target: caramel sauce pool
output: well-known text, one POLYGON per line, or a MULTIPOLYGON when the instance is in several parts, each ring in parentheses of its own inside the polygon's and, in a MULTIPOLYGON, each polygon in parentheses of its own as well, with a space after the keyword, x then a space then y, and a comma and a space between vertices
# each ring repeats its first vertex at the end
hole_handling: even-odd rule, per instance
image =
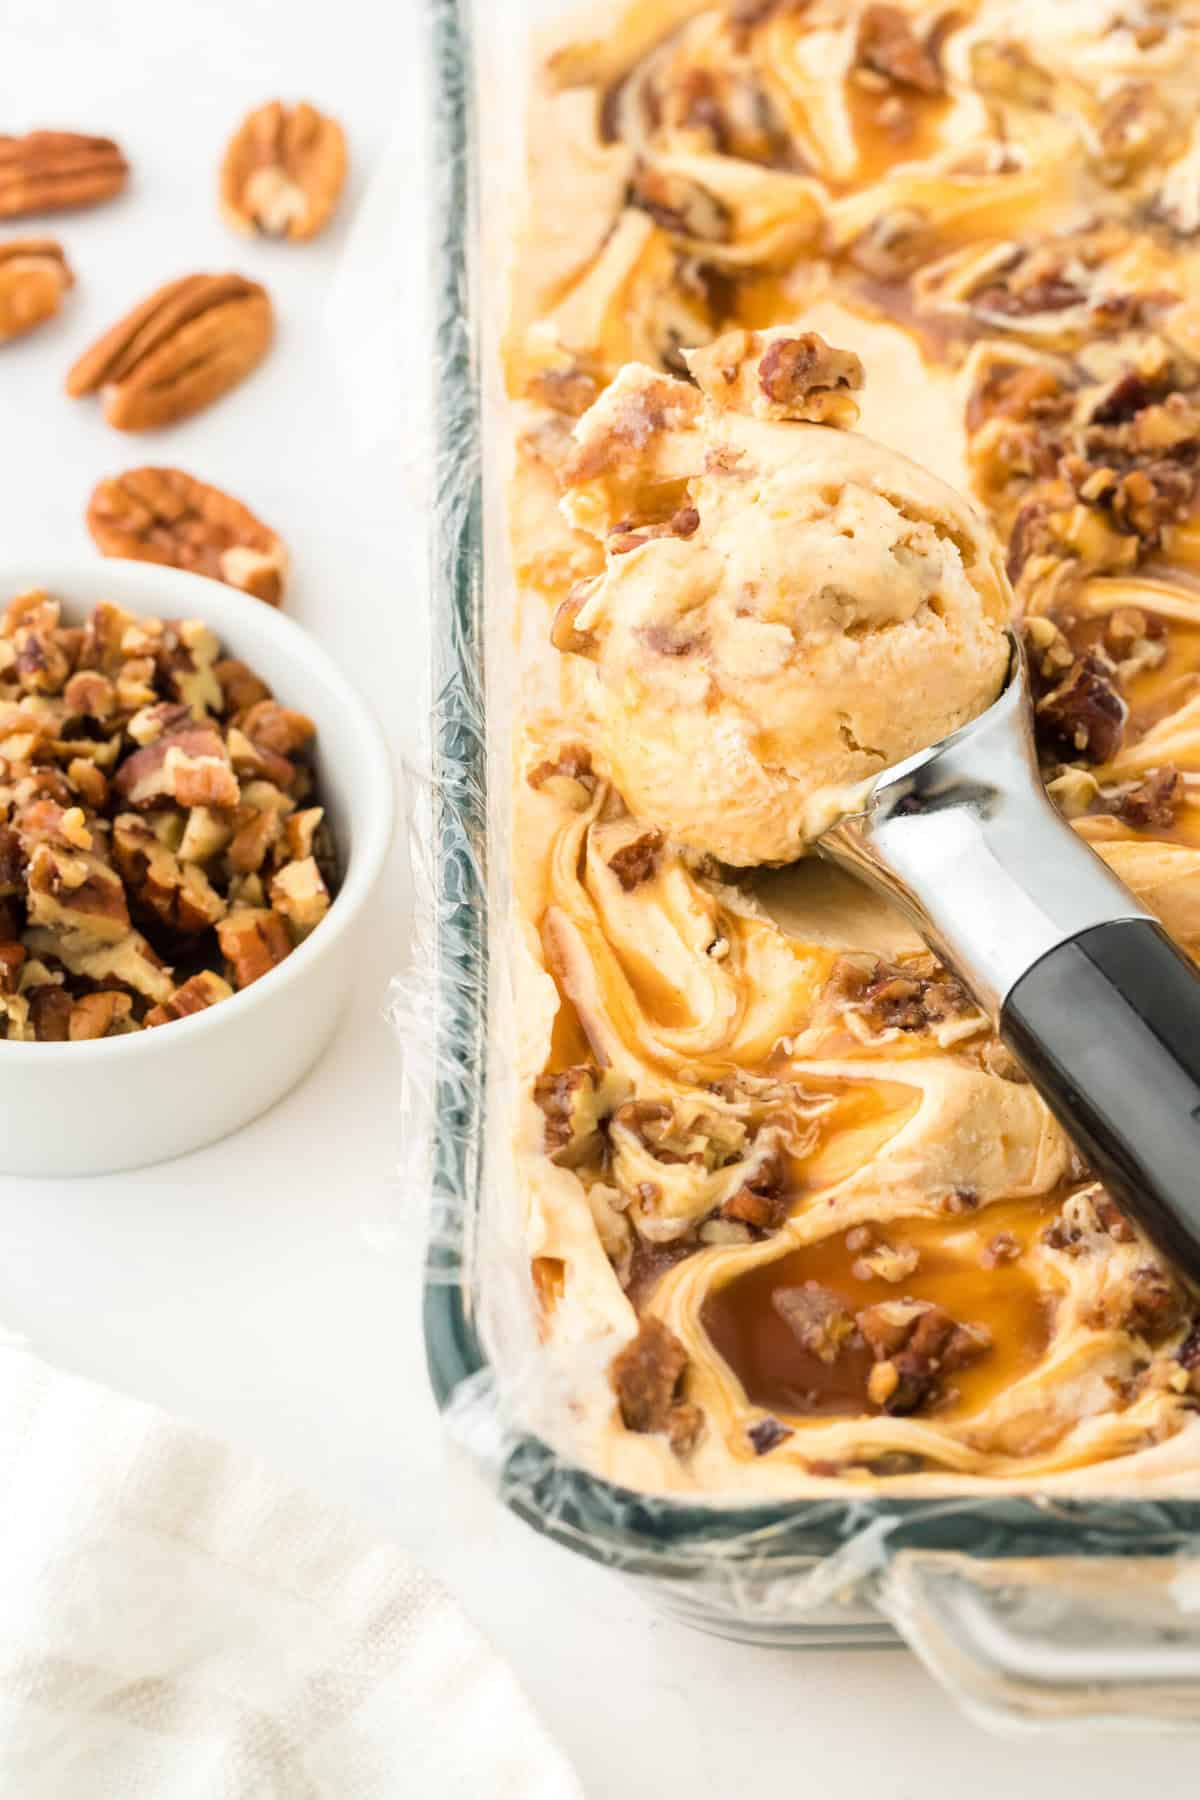
POLYGON ((954 1373, 936 1410, 940 1418, 963 1417, 980 1410, 1005 1388, 1032 1370, 1043 1356, 1052 1334, 1054 1305, 1023 1265, 1023 1252, 1056 1213, 1059 1195, 996 1204, 959 1220, 901 1220, 873 1230, 874 1242, 917 1249, 921 1258, 914 1272, 895 1284, 853 1268, 860 1255, 847 1249, 844 1232, 761 1265, 715 1289, 704 1305, 700 1320, 713 1345, 740 1382, 750 1402, 785 1417, 856 1417, 876 1410, 867 1399, 867 1380, 874 1361, 866 1344, 848 1346, 829 1364, 804 1348, 772 1304, 776 1292, 813 1281, 835 1294, 852 1314, 879 1302, 912 1299, 937 1302, 960 1323, 985 1327, 992 1336, 992 1349, 976 1362, 954 1373), (1014 1260, 988 1268, 982 1259, 990 1242, 1003 1232, 1015 1238, 1022 1253, 1014 1260))

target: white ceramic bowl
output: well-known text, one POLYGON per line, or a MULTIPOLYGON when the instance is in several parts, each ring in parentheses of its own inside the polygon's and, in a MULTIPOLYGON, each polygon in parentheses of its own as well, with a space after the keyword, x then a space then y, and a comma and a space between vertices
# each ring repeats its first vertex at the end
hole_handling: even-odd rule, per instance
POLYGON ((391 773, 386 747, 374 716, 317 642, 283 614, 223 584, 169 568, 118 560, 88 560, 0 564, 0 603, 37 586, 62 600, 65 619, 76 623, 101 599, 139 615, 202 619, 221 637, 223 653, 239 657, 268 682, 281 703, 304 711, 315 721, 319 793, 339 851, 340 885, 326 918, 280 966, 232 998, 188 1019, 111 1040, 43 1044, 0 1041, 0 1171, 26 1175, 86 1175, 139 1166, 198 1148, 239 1128, 281 1098, 312 1066, 331 1036, 353 983, 356 928, 389 846, 393 814, 391 773))

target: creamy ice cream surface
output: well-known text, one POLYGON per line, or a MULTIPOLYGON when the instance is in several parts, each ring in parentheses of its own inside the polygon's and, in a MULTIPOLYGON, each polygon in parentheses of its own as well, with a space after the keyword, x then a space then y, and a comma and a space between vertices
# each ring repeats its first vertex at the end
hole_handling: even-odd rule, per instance
POLYGON ((493 991, 512 1004, 496 1067, 513 1099, 490 1114, 512 1137, 518 1262, 493 1360, 512 1409, 566 1458, 629 1488, 720 1502, 847 1493, 1200 1493, 1200 1293, 1171 1268, 1096 1179, 966 991, 882 901, 821 858, 796 853, 877 774, 981 712, 1003 683, 1010 606, 1026 638, 1040 767, 1052 801, 1195 959, 1200 947, 1200 13, 1150 0, 973 0, 603 0, 588 24, 564 24, 537 64, 530 115, 530 192, 503 352, 513 431, 509 516, 515 591, 489 577, 489 734, 498 748, 514 712, 511 834, 496 832, 493 991))
POLYGON ((678 841, 736 866, 789 862, 854 803, 871 777, 974 718, 997 696, 1007 666, 1010 593, 992 532, 972 506, 928 471, 850 429, 862 367, 817 336, 781 330, 730 333, 688 359, 698 388, 637 364, 624 369, 577 424, 563 507, 572 524, 604 540, 604 571, 577 584, 558 615, 556 643, 595 661, 599 747, 612 780, 636 815, 678 841))

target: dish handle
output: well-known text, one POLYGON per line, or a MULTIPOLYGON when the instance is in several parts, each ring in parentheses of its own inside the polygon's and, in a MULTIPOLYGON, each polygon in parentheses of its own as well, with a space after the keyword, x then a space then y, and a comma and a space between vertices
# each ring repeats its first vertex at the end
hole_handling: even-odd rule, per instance
POLYGON ((962 1552, 899 1550, 880 1577, 875 1602, 933 1675, 977 1722, 991 1729, 1149 1728, 1155 1731, 1195 1729, 1200 1723, 1200 1556, 978 1558, 962 1552))

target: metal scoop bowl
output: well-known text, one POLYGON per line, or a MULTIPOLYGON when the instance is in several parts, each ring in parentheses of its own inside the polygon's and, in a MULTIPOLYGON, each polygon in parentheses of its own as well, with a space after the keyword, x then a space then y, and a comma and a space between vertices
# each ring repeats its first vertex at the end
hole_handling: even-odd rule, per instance
POLYGON ((1200 1281, 1200 972, 1047 799, 1037 768, 1028 673, 1019 640, 1013 634, 1008 683, 991 707, 966 727, 877 776, 862 810, 845 817, 820 838, 817 851, 872 886, 907 916, 926 943, 968 987, 1113 1196, 1187 1275, 1200 1281))

